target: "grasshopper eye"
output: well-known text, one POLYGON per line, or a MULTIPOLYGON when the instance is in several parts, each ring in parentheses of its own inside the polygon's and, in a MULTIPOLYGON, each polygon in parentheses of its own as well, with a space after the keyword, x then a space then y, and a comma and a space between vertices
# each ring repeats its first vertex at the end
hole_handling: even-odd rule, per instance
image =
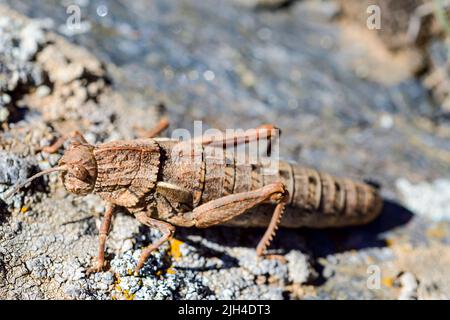
POLYGON ((82 181, 86 182, 90 179, 90 175, 89 173, 83 166, 79 165, 73 165, 73 167, 69 172, 76 178, 82 181))
POLYGON ((97 174, 95 158, 92 153, 92 148, 82 144, 78 144, 74 143, 65 153, 58 163, 65 166, 67 170, 62 176, 63 183, 67 191, 80 195, 85 195, 91 192, 94 188, 97 174))
POLYGON ((80 195, 85 195, 91 192, 94 186, 94 178, 84 166, 76 163, 72 163, 68 168, 67 172, 62 176, 64 185, 67 190, 73 193, 80 195))

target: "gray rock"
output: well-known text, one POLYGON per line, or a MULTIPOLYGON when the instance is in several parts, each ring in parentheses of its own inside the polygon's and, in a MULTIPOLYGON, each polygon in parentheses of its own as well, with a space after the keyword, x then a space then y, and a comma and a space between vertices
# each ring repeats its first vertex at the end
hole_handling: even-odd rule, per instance
POLYGON ((5 151, 0 150, 0 185, 10 186, 20 181, 24 180, 29 176, 31 172, 33 167, 33 163, 31 159, 27 158, 20 157, 5 151))
MULTIPOLYGON (((116 14, 100 17, 87 9, 84 18, 91 32, 69 35, 110 64, 110 75, 95 56, 42 29, 27 42, 21 35, 28 22, 0 9, 0 91, 10 97, 2 102, 8 113, 1 136, 6 153, 36 159, 41 168, 55 165, 60 156, 32 155, 26 147, 46 145, 62 134, 74 129, 82 131, 90 143, 134 137, 133 125, 152 127, 162 109, 153 106, 162 101, 166 104, 173 128, 191 127, 193 120, 202 118, 209 127, 223 128, 236 127, 247 128, 273 121, 283 129, 280 151, 283 157, 325 169, 341 176, 373 176, 383 183, 383 191, 396 199, 395 181, 400 177, 433 181, 448 174, 448 164, 431 155, 448 148, 445 123, 430 130, 411 120, 417 117, 426 122, 435 108, 420 80, 410 72, 408 59, 397 65, 385 50, 367 34, 360 38, 347 38, 351 30, 330 20, 334 15, 333 0, 326 9, 300 1, 281 11, 256 11, 225 1, 158 1, 132 1, 126 11, 118 1, 108 1, 108 11, 116 14), (382 51, 374 57, 368 54, 374 48, 382 51)), ((0 225, 0 250, 4 276, 0 276, 0 297, 18 299, 30 297, 88 299, 202 299, 230 298, 235 299, 329 298, 394 298, 395 289, 366 290, 367 264, 383 264, 383 270, 396 270, 401 243, 425 246, 430 241, 430 252, 438 242, 444 249, 448 247, 448 225, 444 220, 438 239, 429 239, 426 233, 431 224, 416 215, 410 224, 398 223, 409 213, 398 204, 387 205, 388 213, 373 225, 350 230, 280 230, 270 248, 286 255, 288 262, 256 260, 254 248, 262 232, 251 229, 214 228, 203 231, 178 229, 176 235, 182 242, 179 257, 172 254, 172 247, 168 244, 152 254, 139 276, 132 274, 142 247, 153 241, 160 235, 141 226, 126 212, 117 212, 107 245, 107 255, 112 270, 87 276, 85 270, 95 263, 99 217, 106 207, 96 196, 78 197, 65 192, 57 175, 49 177, 50 194, 34 198, 34 189, 27 193, 27 211, 9 215, 3 222, 3 203, 0 225), (327 261, 322 274, 326 281, 320 286, 303 284, 313 275, 307 257, 300 252, 311 252, 327 261)), ((53 1, 1 1, 35 16, 51 16, 56 25, 64 25, 67 17, 53 1)), ((436 295, 446 289, 446 272, 439 271, 430 284, 437 283, 436 295)), ((10 176, 20 179, 21 171, 10 176)))

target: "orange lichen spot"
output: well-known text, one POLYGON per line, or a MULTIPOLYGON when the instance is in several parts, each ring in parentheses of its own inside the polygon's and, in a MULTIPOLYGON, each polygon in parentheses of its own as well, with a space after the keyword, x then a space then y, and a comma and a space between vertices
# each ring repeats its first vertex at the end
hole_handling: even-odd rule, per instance
POLYGON ((180 250, 180 246, 184 243, 182 241, 175 239, 171 239, 170 242, 170 255, 174 258, 176 259, 181 257, 182 255, 180 250))
POLYGON ((394 279, 390 277, 383 277, 382 280, 383 285, 389 288, 392 288, 394 283, 394 279))
POLYGON ((29 209, 27 206, 24 206, 20 209, 21 213, 25 214, 29 209))
POLYGON ((368 264, 373 264, 375 263, 375 259, 373 257, 369 256, 366 258, 367 265, 368 264))

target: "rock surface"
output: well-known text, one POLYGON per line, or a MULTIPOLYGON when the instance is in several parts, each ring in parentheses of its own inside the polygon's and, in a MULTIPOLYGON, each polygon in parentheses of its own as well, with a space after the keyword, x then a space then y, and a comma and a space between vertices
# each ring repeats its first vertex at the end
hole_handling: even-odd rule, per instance
POLYGON ((0 192, 31 173, 54 165, 60 157, 36 151, 60 135, 77 129, 92 143, 134 137, 133 125, 150 129, 162 113, 168 113, 174 128, 191 128, 194 120, 202 119, 205 126, 220 128, 247 128, 271 121, 282 128, 281 153, 286 158, 315 166, 335 174, 375 180, 382 184, 386 203, 382 216, 369 226, 334 230, 280 230, 272 246, 273 252, 285 254, 286 262, 279 260, 256 261, 254 248, 263 230, 218 227, 204 230, 178 229, 174 241, 153 255, 138 278, 130 274, 141 248, 157 237, 157 233, 141 226, 126 212, 117 213, 107 246, 110 271, 87 276, 85 271, 94 261, 97 249, 97 229, 104 206, 95 196, 77 197, 66 193, 56 175, 37 181, 10 200, 0 202, 0 297, 11 299, 31 298, 118 299, 292 299, 427 298, 448 298, 450 283, 448 275, 450 230, 449 220, 433 219, 444 214, 446 200, 437 200, 442 191, 431 182, 437 179, 450 179, 450 127, 447 120, 435 121, 436 101, 430 99, 422 78, 415 76, 416 68, 425 60, 421 53, 405 54, 393 53, 377 35, 360 26, 335 19, 338 2, 323 7, 316 1, 298 1, 282 9, 255 10, 247 3, 220 1, 154 1, 150 8, 146 1, 133 1, 125 11, 118 0, 108 2, 106 15, 98 13, 99 1, 81 2, 82 26, 75 32, 68 32, 64 4, 49 0, 35 3, 1 0, 35 20, 30 20, 0 5, 0 119, 3 128, 0 138, 0 192), (416 198, 413 186, 423 182, 429 197, 416 198), (431 201, 444 203, 427 211, 431 201), (373 273, 380 281, 371 282, 373 273), (67 38, 54 34, 55 29, 67 38))

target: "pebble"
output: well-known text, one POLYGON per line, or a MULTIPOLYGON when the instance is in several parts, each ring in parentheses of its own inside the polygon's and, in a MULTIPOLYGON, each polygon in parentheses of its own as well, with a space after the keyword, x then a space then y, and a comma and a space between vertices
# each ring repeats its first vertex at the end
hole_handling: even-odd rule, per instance
POLYGON ((296 250, 292 250, 285 256, 288 262, 289 280, 293 281, 293 282, 301 284, 306 282, 312 280, 316 275, 313 270, 309 263, 309 259, 307 256, 296 250))
POLYGON ((8 109, 2 106, 0 106, 0 122, 6 122, 8 118, 10 113, 9 113, 8 109))
POLYGON ((45 97, 49 95, 51 91, 51 89, 47 86, 46 85, 42 85, 37 88, 36 92, 39 97, 45 97))
POLYGON ((402 274, 401 274, 397 280, 401 286, 401 290, 398 299, 401 300, 413 300, 417 299, 417 291, 419 283, 415 276, 411 273, 410 272, 406 272, 402 274))

